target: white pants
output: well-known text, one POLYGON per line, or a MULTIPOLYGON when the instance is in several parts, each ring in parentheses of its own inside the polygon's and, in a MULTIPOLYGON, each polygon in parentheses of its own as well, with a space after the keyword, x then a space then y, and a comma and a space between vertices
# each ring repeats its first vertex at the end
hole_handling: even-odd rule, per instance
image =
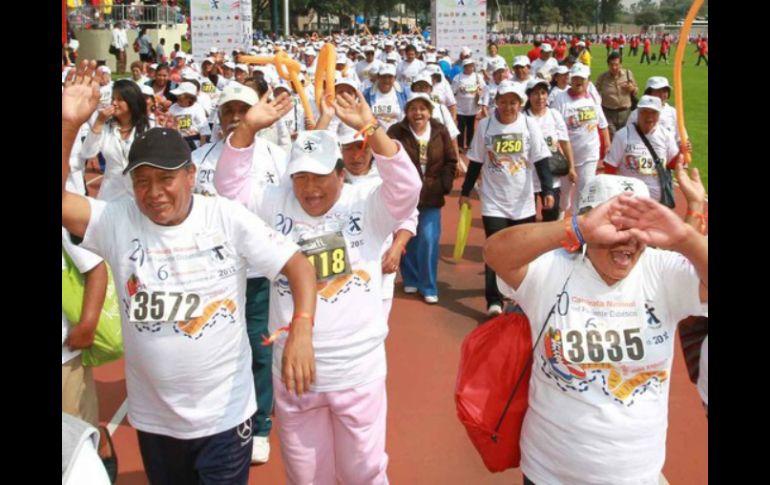
POLYGON ((568 176, 561 177, 561 184, 560 207, 562 213, 577 205, 580 194, 587 185, 596 175, 596 168, 599 161, 589 161, 575 167, 577 174, 577 187, 569 180, 568 176))

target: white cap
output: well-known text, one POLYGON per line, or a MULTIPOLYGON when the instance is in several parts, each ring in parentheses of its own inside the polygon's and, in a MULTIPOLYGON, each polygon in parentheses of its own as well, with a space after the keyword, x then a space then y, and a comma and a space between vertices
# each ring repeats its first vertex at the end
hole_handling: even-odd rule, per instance
POLYGON ((467 47, 463 47, 460 52, 460 55, 465 56, 473 54, 471 49, 467 47))
POLYGON ((78 50, 79 46, 79 41, 75 39, 71 39, 68 44, 68 46, 71 50, 76 51, 78 50))
POLYGON ((434 106, 430 96, 425 93, 411 93, 406 102, 404 108, 408 109, 409 104, 414 101, 420 99, 426 101, 430 111, 432 112, 434 106))
POLYGON ((581 41, 580 40, 577 44, 577 46, 581 47, 585 47, 585 42, 581 41))
POLYGON ((428 85, 432 87, 433 85, 431 74, 425 70, 412 79, 411 86, 413 86, 417 83, 420 82, 424 82, 428 84, 428 85))
POLYGON ((398 53, 394 52, 390 52, 386 57, 386 61, 389 62, 393 61, 394 62, 399 62, 401 61, 401 57, 398 53))
POLYGON ((653 76, 647 80, 645 89, 659 89, 666 88, 671 89, 670 85, 667 78, 662 76, 653 76))
POLYGON ((214 58, 208 57, 202 60, 201 64, 208 62, 214 64, 215 62, 214 58))
POLYGON ((393 64, 386 63, 382 65, 378 71, 378 75, 381 76, 388 75, 395 76, 396 74, 396 66, 393 64))
POLYGON ((643 95, 639 100, 637 105, 637 109, 650 109, 659 112, 662 110, 662 103, 661 99, 655 96, 647 95, 643 95))
POLYGON ((214 53, 214 54, 219 52, 219 51, 218 47, 211 47, 209 51, 209 53, 214 53))
POLYGON ((528 95, 536 86, 541 85, 545 87, 547 91, 550 86, 549 82, 547 80, 538 78, 533 78, 527 81, 526 88, 526 94, 528 95))
POLYGON ((464 67, 468 65, 475 65, 475 61, 471 58, 467 58, 462 61, 462 66, 464 67))
POLYGON ((229 69, 234 70, 236 67, 235 63, 228 61, 223 64, 223 66, 229 69))
POLYGON ((338 130, 340 145, 347 145, 356 142, 363 142, 364 140, 363 136, 356 130, 353 129, 343 123, 340 123, 338 130))
POLYGON ((590 68, 582 63, 575 63, 570 70, 570 77, 581 77, 587 79, 590 77, 590 68))
POLYGON ((438 62, 435 54, 428 53, 424 55, 424 59, 423 59, 426 64, 431 63, 436 63, 438 62))
POLYGON ((306 47, 303 52, 306 56, 316 56, 317 54, 315 50, 311 47, 306 47))
POLYGON ((198 75, 193 69, 189 68, 186 68, 182 70, 181 75, 182 79, 187 79, 198 80, 199 76, 198 75))
POLYGON ((110 75, 111 73, 111 71, 109 67, 105 65, 104 65, 97 67, 97 71, 103 73, 110 75))
POLYGON ((346 52, 338 50, 337 52, 336 50, 336 55, 335 64, 339 65, 340 64, 347 64, 348 60, 346 56, 346 52))
POLYGON ((513 93, 517 95, 522 103, 526 102, 527 98, 526 93, 526 89, 524 83, 515 83, 508 80, 503 80, 498 86, 496 96, 498 97, 506 94, 513 93))
POLYGON ((328 175, 333 171, 337 163, 342 157, 337 137, 327 130, 315 130, 311 131, 301 131, 292 145, 287 171, 290 176, 300 172, 308 172, 320 175, 328 175))
POLYGON ((282 79, 277 82, 273 88, 274 91, 278 89, 284 89, 288 91, 291 95, 292 90, 291 85, 287 82, 282 79))
POLYGON ((240 63, 235 65, 235 69, 237 70, 241 70, 248 73, 249 71, 248 66, 245 64, 240 64, 240 63))
POLYGON ((220 96, 218 102, 219 109, 220 108, 230 101, 240 101, 245 103, 251 107, 259 101, 257 92, 253 89, 237 82, 231 82, 225 87, 220 96))
POLYGON ((432 65, 427 65, 424 71, 429 73, 430 75, 441 74, 442 74, 442 71, 439 65, 435 64, 430 64, 432 65))
POLYGON ((362 48, 363 52, 366 53, 370 52, 374 53, 376 49, 371 45, 367 45, 362 48))
POLYGON ((383 44, 387 47, 389 46, 391 47, 395 47, 395 44, 393 40, 388 40, 383 44))
POLYGON ((571 71, 566 66, 562 65, 558 65, 551 69, 550 73, 553 77, 553 75, 563 74, 567 74, 571 71))
POLYGON ((529 66, 531 65, 530 61, 528 57, 524 55, 520 55, 515 57, 512 65, 515 67, 518 66, 529 66))
POLYGON ((505 70, 507 67, 505 61, 500 60, 496 60, 493 64, 493 69, 492 71, 493 73, 499 70, 505 70))
POLYGON ((154 96, 154 91, 152 87, 145 84, 140 85, 140 89, 143 95, 150 96, 154 96))
POLYGON ((170 91, 170 93, 176 96, 185 95, 189 95, 197 98, 197 90, 196 86, 192 83, 188 82, 183 82, 175 89, 170 91))
POLYGON ((541 52, 544 52, 549 53, 553 52, 553 48, 550 44, 546 43, 543 43, 541 46, 541 52))
POLYGON ((175 59, 182 59, 186 60, 187 59, 187 55, 182 51, 181 51, 176 54, 175 59))
POLYGON ((158 66, 158 64, 157 63, 153 63, 148 65, 148 68, 153 70, 157 70, 158 66))
POLYGON ((344 78, 340 76, 338 76, 340 77, 334 76, 338 78, 335 81, 335 87, 341 85, 346 85, 358 90, 358 86, 356 82, 353 80, 349 78, 344 78))
POLYGON ((607 174, 601 174, 594 176, 580 194, 578 207, 580 212, 584 212, 601 204, 622 193, 629 193, 635 196, 650 196, 648 186, 640 179, 607 174))

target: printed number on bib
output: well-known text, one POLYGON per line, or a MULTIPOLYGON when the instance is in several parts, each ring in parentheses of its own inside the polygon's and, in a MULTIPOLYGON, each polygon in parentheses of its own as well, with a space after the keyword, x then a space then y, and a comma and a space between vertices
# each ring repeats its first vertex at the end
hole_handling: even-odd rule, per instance
POLYGON ((577 364, 600 363, 612 363, 644 360, 645 354, 644 342, 640 336, 641 328, 627 328, 625 329, 609 329, 605 330, 593 329, 573 329, 562 331, 566 361, 577 364))
POLYGON ((135 322, 167 322, 184 321, 199 317, 203 312, 200 295, 194 293, 170 292, 159 291, 155 292, 139 291, 132 296, 129 312, 129 320, 135 322))
POLYGON ((597 115, 596 111, 594 107, 583 107, 578 109, 577 117, 579 122, 593 121, 597 119, 597 115))
POLYGON ((523 140, 521 134, 510 134, 506 135, 497 135, 492 138, 492 151, 497 155, 504 155, 519 154, 523 152, 523 140))
POLYGON ((325 234, 298 242, 301 250, 315 268, 317 281, 324 281, 342 275, 351 273, 346 243, 342 231, 325 234))
POLYGON ((186 130, 191 128, 192 126, 192 117, 189 115, 182 115, 177 118, 177 125, 179 130, 186 130))
POLYGON ((202 85, 202 91, 205 93, 213 93, 216 91, 216 87, 212 84, 208 83, 202 85))
POLYGON ((648 157, 640 157, 638 160, 638 170, 641 175, 656 175, 657 173, 655 169, 655 163, 653 159, 648 157))

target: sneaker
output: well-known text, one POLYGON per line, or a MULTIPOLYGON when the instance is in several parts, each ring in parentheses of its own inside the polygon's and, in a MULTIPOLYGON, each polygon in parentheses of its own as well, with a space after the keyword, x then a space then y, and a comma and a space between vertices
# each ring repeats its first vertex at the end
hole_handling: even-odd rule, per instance
POLYGON ((438 303, 438 296, 434 296, 436 295, 432 296, 426 296, 424 297, 424 301, 429 304, 434 304, 438 303))
POLYGON ((263 464, 268 462, 270 452, 270 448, 269 437, 255 436, 253 438, 253 447, 251 459, 251 464, 263 464))
POLYGON ((408 286, 404 286, 403 291, 407 294, 414 294, 418 292, 418 288, 416 287, 408 286))
POLYGON ((491 317, 496 316, 502 314, 503 310, 501 305, 499 304, 493 304, 489 306, 487 311, 487 315, 491 317))

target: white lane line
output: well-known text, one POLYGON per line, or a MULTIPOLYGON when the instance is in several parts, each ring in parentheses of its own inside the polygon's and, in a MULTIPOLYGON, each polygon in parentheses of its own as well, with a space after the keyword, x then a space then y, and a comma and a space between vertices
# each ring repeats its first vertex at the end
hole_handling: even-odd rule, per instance
POLYGON ((114 432, 125 417, 127 413, 127 400, 124 400, 120 407, 112 418, 107 426, 108 431, 110 435, 114 435, 114 432))

